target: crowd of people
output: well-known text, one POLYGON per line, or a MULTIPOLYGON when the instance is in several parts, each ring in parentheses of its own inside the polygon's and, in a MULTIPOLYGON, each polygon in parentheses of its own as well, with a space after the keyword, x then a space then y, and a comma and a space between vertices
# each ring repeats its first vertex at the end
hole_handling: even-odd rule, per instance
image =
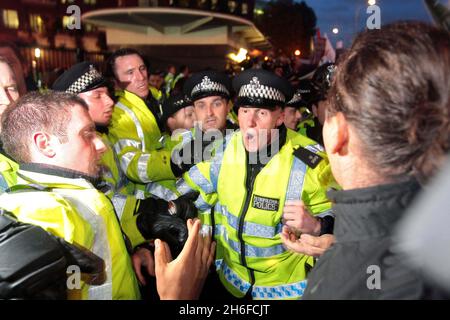
POLYGON ((420 22, 400 22, 360 33, 338 63, 326 63, 317 67, 310 78, 294 81, 273 66, 253 66, 232 77, 215 69, 190 73, 189 67, 170 67, 166 75, 149 69, 141 52, 127 47, 113 52, 103 67, 84 60, 59 75, 48 92, 24 91, 23 76, 0 51, 0 209, 0 299, 198 299, 202 300, 357 299, 448 299, 448 292, 412 265, 398 247, 396 228, 419 193, 438 173, 450 149, 450 35, 445 31, 420 22), (368 279, 374 267, 382 272, 372 285, 368 279), (67 280, 81 277, 71 286, 67 280), (74 275, 67 270, 75 266, 74 275))

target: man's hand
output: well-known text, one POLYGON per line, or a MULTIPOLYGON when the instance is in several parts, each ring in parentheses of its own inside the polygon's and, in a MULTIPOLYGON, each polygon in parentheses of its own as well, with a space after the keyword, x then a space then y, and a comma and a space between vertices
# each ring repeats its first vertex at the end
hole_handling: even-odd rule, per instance
POLYGON ((320 235, 321 225, 320 220, 311 215, 311 214, 306 208, 304 204, 301 200, 297 200, 293 201, 286 201, 285 206, 283 210, 283 225, 290 227, 293 232, 298 233, 304 233, 316 236, 320 235))
POLYGON ((325 234, 319 237, 306 234, 302 234, 298 240, 296 235, 292 233, 288 227, 284 226, 282 230, 281 237, 283 243, 286 248, 292 251, 303 254, 315 257, 319 257, 334 243, 335 239, 334 235, 330 234, 325 234))
POLYGON ((211 264, 213 262, 215 249, 215 242, 211 242, 211 234, 205 237, 199 233, 201 225, 200 221, 196 219, 194 220, 189 219, 187 222, 189 236, 183 249, 176 259, 173 261, 168 245, 159 239, 155 240, 155 268, 157 284, 157 289, 161 300, 187 300, 198 299, 211 264))
POLYGON ((139 281, 142 285, 146 285, 145 278, 142 273, 142 267, 146 267, 145 268, 149 275, 155 276, 155 265, 154 261, 153 254, 148 248, 140 247, 142 248, 138 248, 132 256, 132 263, 136 274, 139 281))

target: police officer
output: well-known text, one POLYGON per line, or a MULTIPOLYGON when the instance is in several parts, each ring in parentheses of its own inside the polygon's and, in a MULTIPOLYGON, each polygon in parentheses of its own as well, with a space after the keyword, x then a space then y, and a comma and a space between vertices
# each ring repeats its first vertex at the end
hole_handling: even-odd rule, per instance
POLYGON ((237 297, 251 297, 255 299, 299 299, 306 285, 307 272, 313 264, 313 257, 294 254, 286 250, 281 243, 280 234, 283 223, 288 226, 293 234, 306 233, 317 235, 330 232, 328 224, 318 217, 331 215, 331 205, 326 196, 326 189, 334 180, 325 154, 315 142, 283 126, 283 107, 292 95, 292 88, 287 81, 268 71, 250 68, 238 75, 232 82, 237 94, 238 115, 240 130, 226 137, 221 148, 216 148, 216 154, 210 161, 200 162, 183 175, 185 182, 179 186, 182 193, 193 189, 201 192, 196 204, 201 211, 214 206, 214 213, 211 218, 217 245, 216 266, 221 282, 231 294, 237 297), (293 211, 303 204, 313 215, 305 216, 301 219, 303 224, 298 226, 293 211))
POLYGON ((327 96, 336 68, 335 64, 327 63, 317 68, 312 77, 311 82, 311 89, 309 105, 314 115, 314 125, 309 127, 307 131, 307 136, 312 139, 318 142, 323 146, 322 130, 325 119, 325 113, 327 96))
POLYGON ((82 62, 73 66, 56 79, 52 87, 53 90, 74 94, 83 99, 88 106, 88 111, 91 118, 95 124, 97 133, 108 148, 102 155, 102 165, 101 176, 104 181, 108 183, 111 193, 121 192, 132 195, 135 191, 135 184, 128 180, 126 176, 121 169, 117 156, 113 151, 113 147, 107 135, 109 126, 114 108, 114 103, 108 93, 108 80, 101 75, 92 62, 82 62))
POLYGON ((214 141, 220 140, 226 135, 226 129, 236 129, 236 126, 228 119, 231 109, 230 99, 231 95, 231 82, 227 75, 213 70, 209 70, 196 73, 186 80, 183 90, 193 103, 196 119, 196 124, 192 132, 192 136, 189 142, 184 142, 180 149, 175 149, 172 159, 176 165, 173 170, 180 175, 198 162, 209 159, 214 153, 214 141))
POLYGON ((165 133, 171 134, 179 129, 189 130, 193 128, 196 119, 193 104, 190 98, 183 94, 175 94, 170 97, 165 101, 163 105, 163 109, 162 122, 165 128, 165 133))
POLYGON ((284 109, 284 125, 288 128, 292 130, 297 131, 298 126, 302 118, 301 108, 306 107, 306 102, 304 99, 300 90, 296 90, 293 95, 292 99, 287 103, 284 109))
POLYGON ((141 54, 133 49, 126 48, 115 51, 108 61, 108 73, 113 76, 116 87, 120 89, 115 93, 118 97, 113 113, 108 135, 119 158, 122 169, 128 178, 137 184, 137 196, 142 199, 152 195, 167 200, 175 199, 178 195, 175 186, 175 176, 172 170, 170 158, 170 150, 164 149, 161 140, 162 136, 160 118, 161 111, 151 95, 149 89, 147 67, 141 54))

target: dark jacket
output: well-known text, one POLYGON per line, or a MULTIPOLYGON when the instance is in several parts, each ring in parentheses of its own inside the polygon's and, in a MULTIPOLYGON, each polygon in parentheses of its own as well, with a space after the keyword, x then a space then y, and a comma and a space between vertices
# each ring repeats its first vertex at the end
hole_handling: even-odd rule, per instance
POLYGON ((336 243, 319 259, 309 276, 307 287, 303 299, 418 299, 445 298, 436 290, 428 286, 418 274, 410 268, 404 256, 395 248, 396 241, 393 235, 394 227, 420 190, 418 183, 414 181, 345 191, 332 191, 327 195, 334 203, 336 243))

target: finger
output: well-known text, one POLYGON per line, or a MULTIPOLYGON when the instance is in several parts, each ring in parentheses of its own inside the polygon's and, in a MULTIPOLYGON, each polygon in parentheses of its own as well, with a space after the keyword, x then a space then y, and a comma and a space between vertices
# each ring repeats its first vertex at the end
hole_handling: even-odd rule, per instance
MULTIPOLYGON (((167 266, 167 265, 172 259, 168 257, 166 248, 165 247, 165 243, 158 239, 156 239, 155 242, 155 271, 157 278, 159 274, 163 273, 167 266)), ((170 255, 170 251, 169 249, 169 253, 170 255)))
POLYGON ((204 239, 204 248, 202 252, 202 263, 207 265, 209 257, 210 253, 212 238, 212 236, 210 232, 210 230, 208 227, 208 232, 206 237, 204 239))
POLYGON ((301 218, 300 214, 297 212, 283 212, 283 219, 288 220, 292 220, 301 218))
POLYGON ((295 252, 297 252, 295 241, 292 241, 289 237, 285 237, 281 239, 283 245, 286 249, 287 250, 295 252))
POLYGON ((146 281, 141 272, 141 260, 138 254, 134 254, 132 257, 132 261, 133 267, 139 282, 143 285, 146 285, 146 281))
POLYGON ((324 253, 326 249, 320 247, 314 246, 311 245, 300 240, 298 240, 295 247, 303 253, 307 255, 315 257, 319 257, 324 253))
POLYGON ((302 243, 298 241, 294 241, 288 240, 283 242, 288 249, 294 252, 301 254, 311 255, 310 252, 310 247, 306 246, 302 243))
POLYGON ((196 250, 198 245, 199 236, 200 224, 200 220, 196 219, 190 220, 192 219, 188 219, 187 225, 188 227, 188 238, 181 252, 178 256, 177 259, 181 260, 182 259, 190 256, 196 254, 196 250))
POLYGON ((200 227, 198 235, 198 239, 196 248, 195 253, 195 258, 200 260, 202 263, 204 243, 205 242, 204 235, 201 231, 202 231, 200 227))
POLYGON ((302 242, 311 246, 318 247, 320 247, 321 244, 320 237, 313 236, 308 234, 302 234, 300 238, 300 239, 302 242))
POLYGON ((303 202, 300 200, 288 200, 286 201, 285 202, 285 206, 299 206, 303 205, 303 202))
POLYGON ((302 211, 302 208, 301 208, 297 206, 285 206, 283 209, 283 214, 290 213, 294 213, 302 211))
POLYGON ((207 262, 207 268, 208 270, 214 260, 216 246, 216 242, 214 241, 213 241, 210 246, 209 255, 207 262))
POLYGON ((320 247, 318 248, 327 249, 331 246, 334 241, 334 236, 332 235, 325 235, 319 236, 319 237, 306 234, 301 235, 301 241, 315 247, 320 247))
POLYGON ((299 229, 304 225, 298 221, 292 220, 287 220, 285 224, 286 226, 291 228, 292 229, 299 229))

